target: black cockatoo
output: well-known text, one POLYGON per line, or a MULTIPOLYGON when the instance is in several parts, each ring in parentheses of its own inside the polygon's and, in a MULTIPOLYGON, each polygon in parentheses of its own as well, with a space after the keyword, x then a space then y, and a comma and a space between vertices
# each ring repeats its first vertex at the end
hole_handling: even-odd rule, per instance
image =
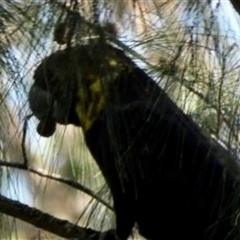
POLYGON ((148 239, 155 240, 169 239, 200 240, 227 240, 240 239, 238 224, 239 192, 239 183, 228 168, 224 164, 228 155, 219 154, 219 150, 223 148, 208 137, 189 116, 185 115, 159 86, 119 48, 103 42, 79 45, 58 51, 45 58, 37 68, 34 75, 34 82, 29 93, 29 101, 32 112, 40 121, 37 131, 41 136, 50 136, 54 133, 56 123, 67 125, 72 124, 82 127, 87 145, 91 153, 99 167, 112 193, 116 218, 116 233, 119 239, 126 240, 131 233, 134 223, 138 227, 140 234, 148 239))

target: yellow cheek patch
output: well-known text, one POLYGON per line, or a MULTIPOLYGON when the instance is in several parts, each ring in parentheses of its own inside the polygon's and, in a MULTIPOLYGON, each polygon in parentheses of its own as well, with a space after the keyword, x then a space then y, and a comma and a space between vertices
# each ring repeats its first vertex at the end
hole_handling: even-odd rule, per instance
POLYGON ((78 102, 76 106, 76 111, 78 115, 84 132, 88 131, 91 127, 94 122, 99 116, 100 112, 104 110, 105 106, 105 96, 103 86, 102 84, 108 84, 115 80, 119 75, 123 69, 127 67, 126 63, 121 59, 120 59, 112 53, 104 59, 99 65, 94 68, 90 69, 87 65, 81 71, 81 80, 87 82, 84 82, 86 87, 78 89, 77 98, 78 102))
POLYGON ((92 83, 89 87, 89 96, 90 96, 87 100, 86 95, 86 94, 83 89, 80 89, 77 94, 78 103, 76 107, 76 111, 79 117, 84 132, 85 132, 91 127, 94 122, 98 117, 100 113, 104 108, 104 93, 103 93, 100 79, 96 79, 96 81, 92 83))

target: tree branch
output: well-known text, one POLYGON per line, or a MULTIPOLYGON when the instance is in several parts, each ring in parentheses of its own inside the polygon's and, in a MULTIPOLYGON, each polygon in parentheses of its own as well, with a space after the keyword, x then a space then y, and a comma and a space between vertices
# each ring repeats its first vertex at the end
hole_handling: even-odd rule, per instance
POLYGON ((21 170, 28 171, 42 177, 57 181, 58 182, 62 183, 79 190, 90 196, 98 201, 111 210, 114 211, 113 207, 101 198, 91 190, 83 185, 77 182, 70 179, 64 178, 62 176, 55 174, 51 174, 45 173, 41 170, 37 170, 30 167, 26 167, 26 165, 21 163, 8 162, 1 160, 0 161, 0 166, 3 167, 15 168, 21 170))
POLYGON ((0 196, 0 212, 10 216, 21 220, 37 227, 62 237, 67 238, 72 238, 86 240, 94 240, 99 239, 99 234, 107 234, 103 233, 87 228, 83 228, 67 221, 56 218, 49 214, 43 212, 37 209, 33 208, 14 200, 9 199, 1 195, 0 196))

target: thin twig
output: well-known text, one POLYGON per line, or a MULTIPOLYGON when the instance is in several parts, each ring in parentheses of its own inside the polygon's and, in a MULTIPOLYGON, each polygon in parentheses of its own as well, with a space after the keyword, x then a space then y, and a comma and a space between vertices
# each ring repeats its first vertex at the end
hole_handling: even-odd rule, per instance
POLYGON ((23 131, 23 135, 21 144, 23 157, 24 163, 24 164, 27 170, 28 163, 26 151, 25 146, 26 137, 27 131, 27 127, 28 121, 33 115, 34 114, 30 114, 26 116, 24 120, 23 131))
POLYGON ((0 166, 4 167, 15 168, 26 171, 28 171, 42 177, 60 182, 74 188, 79 190, 90 196, 98 201, 111 210, 114 211, 113 207, 101 198, 91 190, 83 185, 77 182, 70 179, 64 178, 61 176, 57 174, 50 174, 41 170, 37 170, 33 168, 29 167, 28 167, 24 164, 20 163, 8 162, 1 160, 0 161, 0 166))
POLYGON ((30 114, 25 117, 23 128, 23 136, 21 144, 24 162, 23 164, 21 163, 1 161, 0 159, 0 166, 15 168, 22 170, 28 171, 37 175, 53 180, 57 181, 72 187, 81 191, 95 199, 111 210, 114 211, 113 207, 101 198, 91 190, 83 185, 77 182, 70 179, 64 178, 62 176, 55 174, 50 174, 41 170, 37 170, 28 166, 28 161, 25 146, 27 127, 28 120, 34 115, 30 114))

